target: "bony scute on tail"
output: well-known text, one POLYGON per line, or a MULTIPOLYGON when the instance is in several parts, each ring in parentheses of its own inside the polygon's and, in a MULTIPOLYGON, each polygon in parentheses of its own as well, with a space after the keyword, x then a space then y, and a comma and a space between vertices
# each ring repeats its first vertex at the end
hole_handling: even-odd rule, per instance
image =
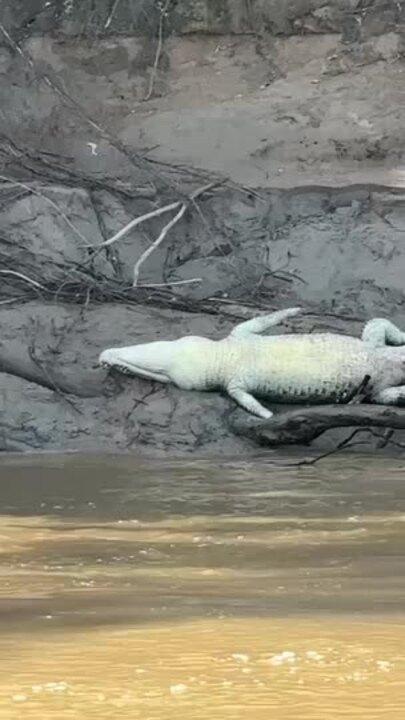
POLYGON ((331 333, 303 333, 265 336, 261 333, 302 312, 302 308, 289 308, 251 319, 239 324, 222 340, 213 340, 196 336, 189 336, 170 341, 157 341, 139 345, 108 349, 102 352, 99 359, 101 365, 129 374, 164 383, 172 383, 185 390, 223 390, 247 411, 263 419, 271 418, 272 412, 261 404, 257 398, 266 398, 273 402, 312 403, 344 402, 354 394, 366 376, 371 377, 368 386, 368 402, 393 405, 405 404, 405 334, 388 320, 377 318, 366 323, 361 338, 331 333))

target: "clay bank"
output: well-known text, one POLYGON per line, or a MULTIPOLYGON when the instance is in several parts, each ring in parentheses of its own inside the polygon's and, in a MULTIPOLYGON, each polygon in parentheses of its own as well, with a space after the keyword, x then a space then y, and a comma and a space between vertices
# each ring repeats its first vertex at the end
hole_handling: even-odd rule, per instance
MULTIPOLYGON (((267 442, 223 393, 185 392, 173 386, 105 371, 95 365, 103 349, 195 335, 215 339, 225 337, 237 323, 284 308, 302 306, 304 313, 287 321, 277 332, 332 332, 360 336, 365 321, 384 316, 405 331, 405 271, 404 44, 405 5, 393 2, 293 2, 185 2, 181 3, 39 2, 4 2, 0 11, 0 445, 1 451, 80 450, 182 455, 186 453, 247 455, 267 442)), ((356 440, 388 453, 401 449, 401 420, 396 416, 369 418, 362 404, 353 427, 347 418, 340 429, 300 437, 316 449, 333 448, 361 424, 356 440)))

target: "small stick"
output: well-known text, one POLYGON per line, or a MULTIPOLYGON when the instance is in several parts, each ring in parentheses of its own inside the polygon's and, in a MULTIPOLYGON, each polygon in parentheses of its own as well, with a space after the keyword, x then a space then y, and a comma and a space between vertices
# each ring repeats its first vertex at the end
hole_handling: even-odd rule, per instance
POLYGON ((347 401, 347 405, 352 405, 362 403, 366 396, 367 396, 367 392, 369 384, 371 377, 367 373, 358 387, 347 401))
POLYGON ((47 291, 47 288, 43 285, 39 283, 31 278, 21 273, 15 271, 9 270, 0 270, 0 274, 7 275, 11 275, 19 278, 23 280, 37 288, 42 290, 47 291))
POLYGON ((179 200, 168 205, 159 208, 134 219, 112 237, 106 240, 99 245, 95 246, 98 249, 110 246, 120 239, 136 226, 152 218, 171 211, 178 208, 181 203, 179 200))
POLYGON ((134 272, 133 287, 137 286, 140 268, 141 266, 146 260, 161 243, 164 239, 169 231, 181 218, 185 213, 187 208, 187 204, 183 203, 181 207, 177 214, 172 218, 170 222, 165 225, 158 237, 146 250, 136 262, 134 268, 134 272))
POLYGON ((202 282, 202 278, 191 278, 193 279, 182 280, 169 282, 165 283, 161 283, 141 284, 142 285, 137 284, 136 288, 150 288, 167 287, 197 283, 202 282))
MULTIPOLYGON (((297 467, 307 465, 313 465, 319 461, 328 457, 348 447, 352 447, 349 444, 354 437, 361 433, 367 432, 371 433, 371 429, 367 428, 356 428, 352 433, 344 439, 338 443, 336 447, 317 456, 313 458, 301 460, 296 463, 288 464, 289 467, 293 466, 297 467)), ((361 443, 354 443, 354 445, 363 444, 361 443)))
POLYGON ((164 20, 166 16, 171 0, 166 0, 165 4, 160 10, 159 26, 158 35, 158 41, 156 53, 153 67, 151 73, 148 92, 144 99, 145 102, 150 99, 153 93, 155 80, 162 51, 163 43, 163 34, 164 20))
POLYGON ((104 28, 107 29, 110 25, 112 21, 114 15, 119 4, 121 0, 115 0, 110 13, 105 23, 104 28))
MULTIPOLYGON (((187 202, 181 204, 180 209, 170 222, 165 225, 158 237, 136 262, 134 268, 133 288, 137 286, 140 268, 141 266, 154 250, 159 246, 166 236, 168 232, 182 217, 186 211, 189 203, 187 202)), ((220 183, 221 182, 215 181, 199 188, 193 192, 190 196, 189 202, 193 202, 199 196, 220 183)))

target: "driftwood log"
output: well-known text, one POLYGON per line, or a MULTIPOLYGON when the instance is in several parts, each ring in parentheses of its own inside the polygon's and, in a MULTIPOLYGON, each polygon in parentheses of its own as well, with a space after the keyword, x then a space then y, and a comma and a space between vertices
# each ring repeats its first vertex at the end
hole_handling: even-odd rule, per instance
POLYGON ((317 406, 282 412, 265 421, 244 415, 237 411, 231 415, 229 422, 231 429, 237 434, 248 438, 262 446, 275 447, 298 444, 303 445, 308 445, 317 438, 328 430, 340 427, 377 427, 389 429, 405 429, 405 409, 378 405, 367 404, 355 405, 345 404, 343 405, 329 405, 317 406))
POLYGON ((107 375, 106 371, 102 369, 83 371, 69 375, 59 370, 54 364, 42 362, 35 360, 26 347, 18 353, 9 351, 0 343, 0 372, 16 376, 62 394, 85 398, 97 397, 105 394, 105 382, 107 375))

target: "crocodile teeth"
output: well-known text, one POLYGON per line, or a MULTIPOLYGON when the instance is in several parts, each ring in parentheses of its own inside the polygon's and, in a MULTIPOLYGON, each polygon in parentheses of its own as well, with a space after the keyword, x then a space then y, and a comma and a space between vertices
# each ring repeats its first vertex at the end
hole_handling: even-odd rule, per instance
POLYGON ((110 370, 112 369, 117 370, 122 373, 128 375, 133 375, 133 373, 126 367, 117 363, 109 363, 104 361, 100 363, 101 367, 106 368, 104 369, 110 370))

